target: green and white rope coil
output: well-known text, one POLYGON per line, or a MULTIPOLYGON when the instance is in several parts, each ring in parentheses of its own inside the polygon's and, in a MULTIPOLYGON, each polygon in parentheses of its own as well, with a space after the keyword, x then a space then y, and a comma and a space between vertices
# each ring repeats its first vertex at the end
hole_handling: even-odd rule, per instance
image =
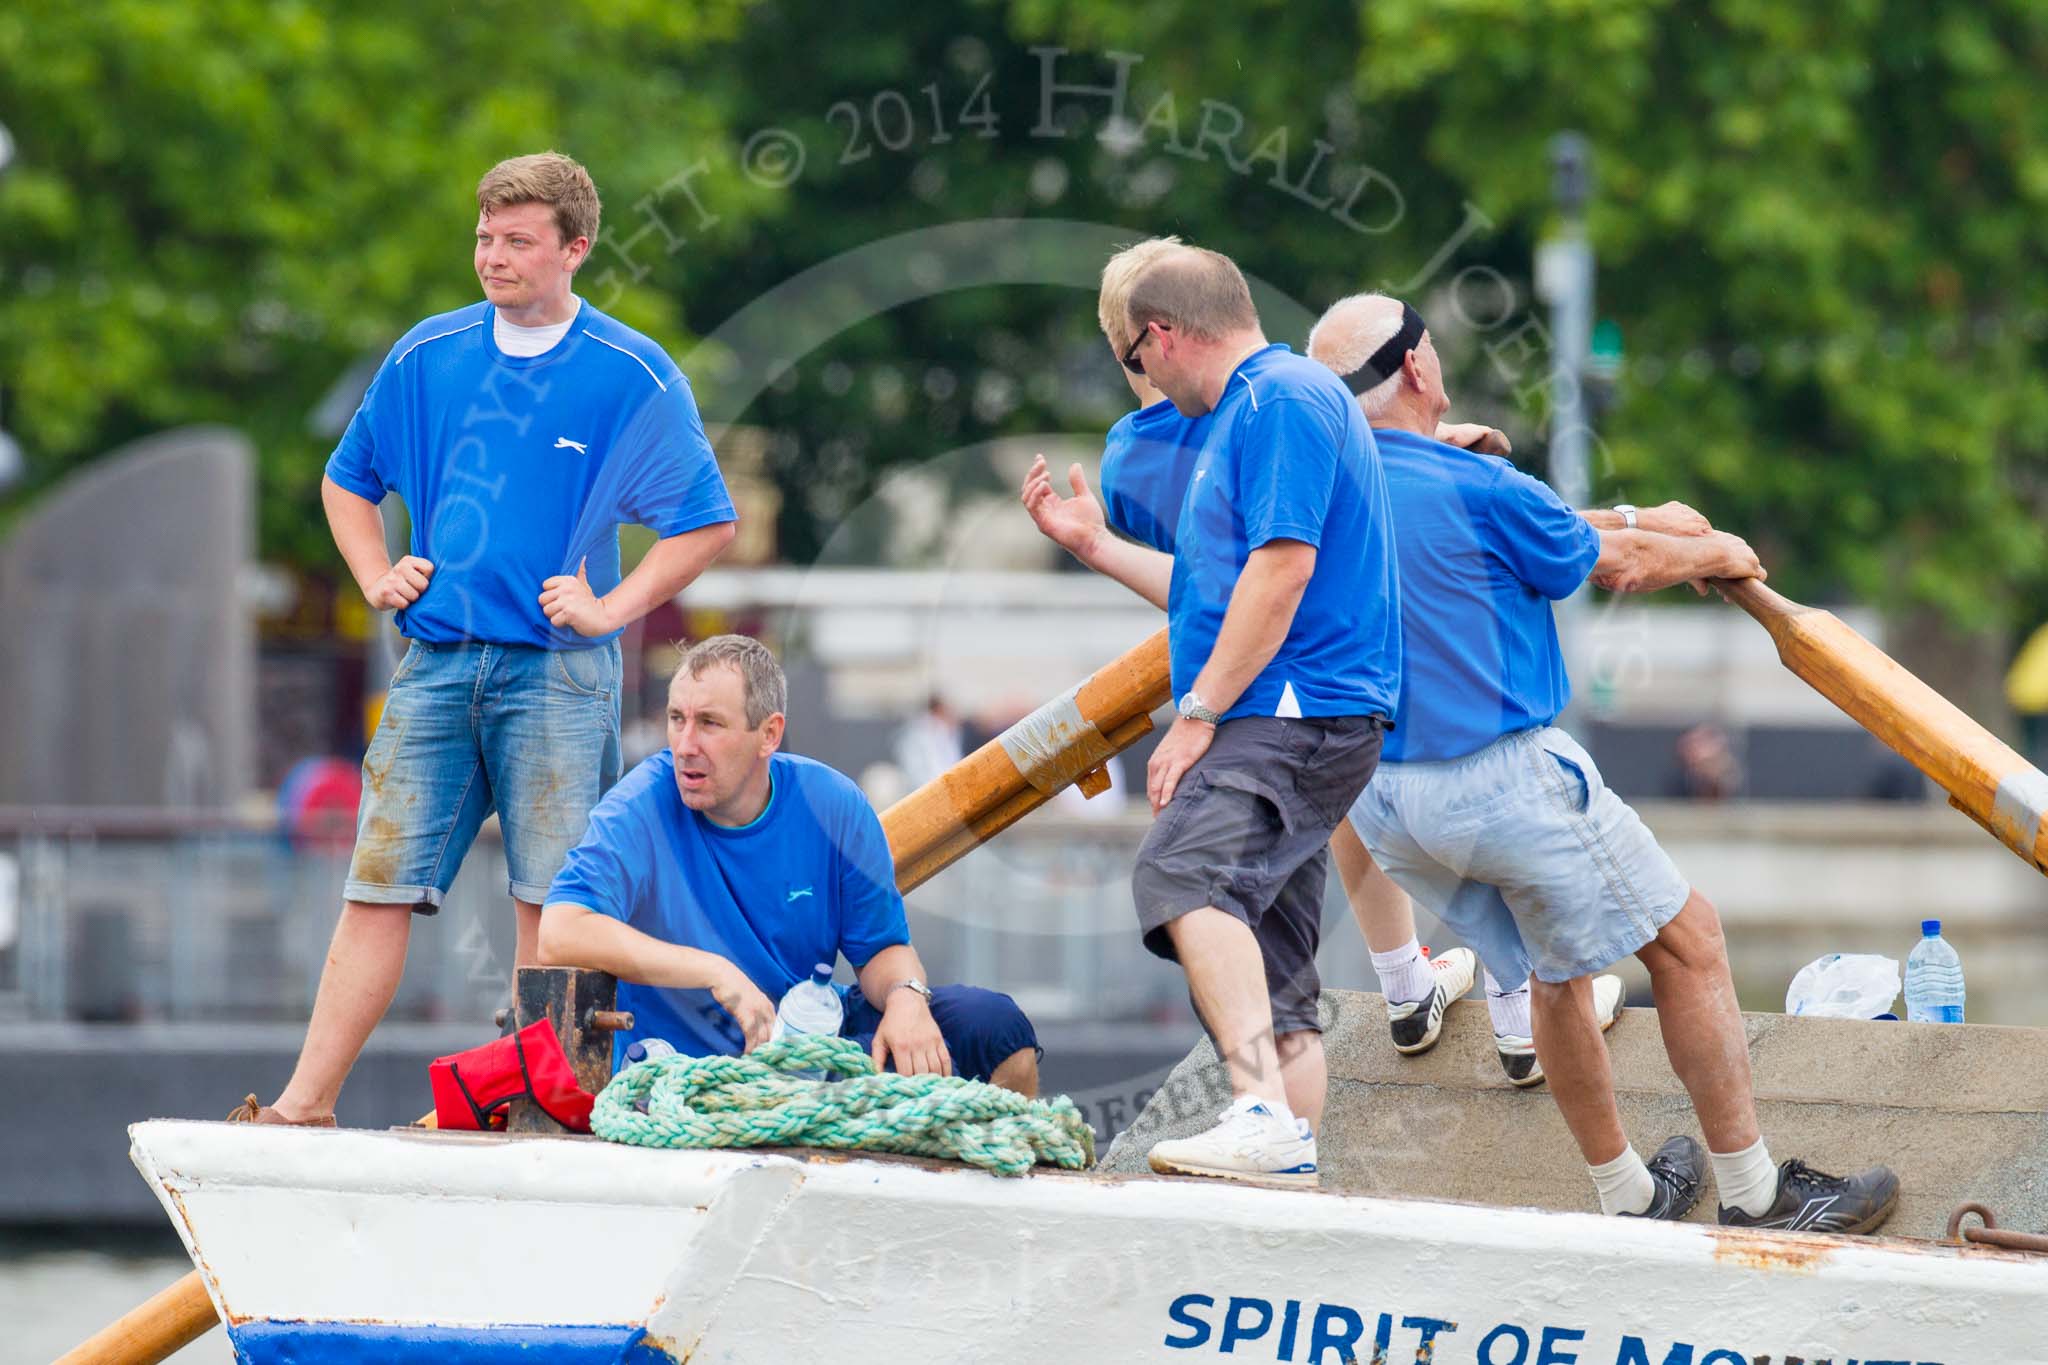
POLYGON ((591 1116, 591 1132, 609 1141, 655 1148, 795 1146, 858 1150, 957 1159, 1000 1175, 1020 1175, 1039 1163, 1080 1170, 1094 1161, 1093 1131, 1070 1099, 1032 1100, 1003 1088, 960 1078, 880 1072, 859 1042, 835 1037, 792 1036, 762 1045, 746 1056, 668 1057, 641 1062, 616 1074, 598 1097, 591 1116), (788 1073, 821 1070, 845 1079, 817 1081, 788 1073))

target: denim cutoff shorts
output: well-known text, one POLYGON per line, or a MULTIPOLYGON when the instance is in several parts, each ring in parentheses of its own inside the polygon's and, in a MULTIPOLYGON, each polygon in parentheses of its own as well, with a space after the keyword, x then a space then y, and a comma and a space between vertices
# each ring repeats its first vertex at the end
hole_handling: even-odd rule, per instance
POLYGON ((590 809, 620 774, 620 644, 615 640, 586 649, 558 650, 480 642, 442 644, 413 641, 392 677, 379 724, 365 757, 357 836, 344 896, 352 902, 407 905, 426 915, 437 911, 484 818, 495 810, 500 818, 512 897, 538 905, 587 824, 590 809))
POLYGON ((1590 755, 1562 729, 1547 727, 1510 734, 1467 756, 1443 762, 1384 762, 1349 812, 1353 826, 1381 869, 1474 949, 1499 982, 1512 988, 1532 973, 1543 982, 1564 982, 1602 970, 1646 945, 1683 907, 1691 893, 1688 883, 1636 813, 1605 785, 1590 755))

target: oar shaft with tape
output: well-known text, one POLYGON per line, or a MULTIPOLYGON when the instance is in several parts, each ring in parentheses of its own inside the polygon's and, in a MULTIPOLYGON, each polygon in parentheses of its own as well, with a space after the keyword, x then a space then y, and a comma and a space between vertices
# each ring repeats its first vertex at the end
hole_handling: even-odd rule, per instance
POLYGON ((2048 875, 2048 776, 1831 613, 1795 603, 1753 580, 1716 581, 1723 595, 1757 619, 1771 635, 1786 666, 1948 792, 1952 803, 2026 861, 2048 875))
POLYGON ((909 891, 1052 798, 1061 789, 1079 780, 1084 788, 1109 757, 1132 745, 1153 727, 1149 715, 1171 697, 1167 635, 1163 629, 1062 696, 1055 698, 884 812, 881 818, 894 858, 899 888, 909 891))

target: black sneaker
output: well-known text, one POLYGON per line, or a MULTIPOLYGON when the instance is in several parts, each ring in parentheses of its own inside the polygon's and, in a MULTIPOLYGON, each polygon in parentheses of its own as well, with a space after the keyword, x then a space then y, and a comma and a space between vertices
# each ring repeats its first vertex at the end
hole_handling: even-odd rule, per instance
POLYGON ((1738 1208, 1719 1207, 1719 1221, 1723 1226, 1791 1231, 1860 1234, 1873 1231, 1887 1220, 1897 1201, 1899 1187, 1896 1175, 1888 1167, 1876 1166, 1850 1176, 1836 1177, 1814 1170, 1798 1159, 1789 1159, 1780 1164, 1777 1197, 1763 1216, 1752 1216, 1738 1208))
MULTIPOLYGON (((1532 1037, 1495 1033, 1496 1049, 1502 1066, 1511 1084, 1519 1088, 1528 1088, 1542 1083, 1546 1079, 1537 1059, 1532 1037)), ((1592 994, 1596 1020, 1604 1033, 1621 1018, 1626 1006, 1625 986, 1620 977, 1609 974, 1593 977, 1592 994)))
POLYGON ((1430 961, 1435 983, 1431 995, 1423 1001, 1398 1003, 1388 1000, 1387 1005, 1392 1039, 1397 1052, 1403 1055, 1414 1055, 1429 1050, 1438 1040, 1445 1011, 1449 1003, 1470 993, 1478 968, 1478 960, 1470 949, 1455 948, 1430 961))
POLYGON ((1650 1205, 1640 1213, 1618 1216, 1674 1221, 1683 1219, 1696 1205, 1700 1196, 1706 1160, 1702 1145, 1691 1136, 1679 1135, 1667 1140, 1646 1163, 1655 1190, 1650 1205))

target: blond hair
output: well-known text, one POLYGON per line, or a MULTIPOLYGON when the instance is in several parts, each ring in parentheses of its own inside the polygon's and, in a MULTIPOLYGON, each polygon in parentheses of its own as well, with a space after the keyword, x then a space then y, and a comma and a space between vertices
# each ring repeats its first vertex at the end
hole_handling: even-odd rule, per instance
POLYGON ((1128 348, 1132 333, 1127 314, 1127 299, 1132 284, 1143 270, 1182 243, 1176 235, 1148 239, 1123 248, 1109 259, 1102 270, 1098 306, 1098 322, 1105 336, 1120 353, 1128 348))
POLYGON ((599 228, 601 205, 597 191, 585 168, 571 157, 552 151, 503 159, 479 180, 476 195, 479 212, 486 216, 499 209, 535 202, 551 207, 563 246, 583 236, 594 241, 599 228))

